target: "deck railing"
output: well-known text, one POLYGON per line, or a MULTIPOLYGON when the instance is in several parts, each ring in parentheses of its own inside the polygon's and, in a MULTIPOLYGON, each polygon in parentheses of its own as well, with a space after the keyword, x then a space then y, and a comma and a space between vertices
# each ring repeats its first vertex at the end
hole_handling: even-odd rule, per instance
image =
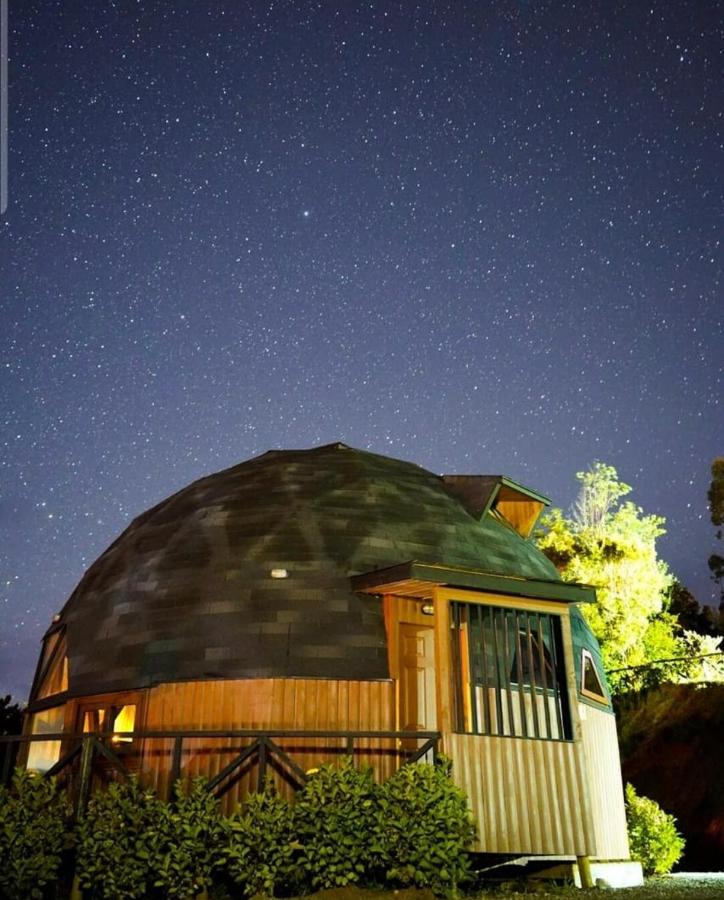
POLYGON ((82 816, 92 791, 119 777, 126 778, 136 771, 143 780, 144 772, 141 766, 150 741, 171 742, 169 766, 161 766, 165 794, 169 799, 175 783, 184 773, 183 759, 190 741, 226 741, 225 747, 204 747, 205 755, 234 756, 207 779, 206 788, 218 798, 223 797, 238 780, 242 771, 247 775, 256 766, 255 787, 260 790, 271 767, 295 790, 303 786, 309 778, 308 771, 294 759, 294 741, 303 742, 296 750, 308 761, 311 755, 318 755, 321 761, 336 756, 383 757, 392 768, 423 760, 432 762, 438 757, 439 732, 402 731, 224 730, 161 730, 157 731, 70 733, 65 732, 30 735, 0 736, 0 784, 9 784, 15 763, 25 761, 30 744, 58 741, 62 749, 59 760, 42 773, 43 777, 58 776, 72 795, 76 817, 82 816))

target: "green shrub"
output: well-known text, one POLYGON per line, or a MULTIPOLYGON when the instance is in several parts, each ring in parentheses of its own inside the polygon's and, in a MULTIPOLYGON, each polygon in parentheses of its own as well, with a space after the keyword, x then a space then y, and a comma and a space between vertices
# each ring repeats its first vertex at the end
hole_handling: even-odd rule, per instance
POLYGON ((682 836, 677 832, 675 818, 663 811, 655 801, 637 794, 631 784, 627 784, 625 789, 628 830, 631 857, 641 862, 645 875, 659 875, 668 873, 680 858, 684 850, 685 842, 682 836))
POLYGON ((438 894, 455 894, 458 885, 469 878, 469 863, 467 851, 476 835, 465 794, 450 778, 451 764, 447 759, 441 759, 433 766, 426 764, 411 764, 403 767, 381 786, 379 801, 379 812, 374 838, 374 845, 382 860, 387 880, 396 884, 431 888, 438 894))
POLYGON ((113 900, 131 900, 151 895, 156 873, 155 849, 164 835, 164 805, 152 791, 142 789, 133 776, 126 784, 112 783, 105 792, 98 792, 91 798, 85 815, 78 827, 78 841, 76 870, 82 888, 89 896, 113 900))
POLYGON ((295 835, 292 809, 288 801, 279 795, 272 784, 268 784, 263 791, 249 796, 245 804, 223 822, 224 842, 222 852, 225 868, 230 877, 242 890, 245 896, 261 895, 273 896, 280 886, 286 883, 294 870, 294 854, 299 845, 295 843, 295 835))
POLYGON ((10 790, 0 786, 0 896, 8 898, 43 898, 47 886, 56 884, 63 850, 68 842, 71 809, 63 793, 59 791, 55 779, 46 779, 19 768, 14 773, 10 790))
POLYGON ((174 787, 174 804, 161 804, 158 828, 149 829, 149 849, 154 871, 153 886, 161 890, 163 897, 193 899, 210 887, 214 870, 219 867, 221 860, 220 846, 223 839, 223 831, 217 800, 206 790, 206 779, 198 778, 193 780, 187 793, 181 780, 174 787))
POLYGON ((370 883, 374 863, 371 838, 377 815, 377 797, 379 790, 373 779, 371 769, 357 770, 350 760, 346 760, 337 768, 327 764, 321 766, 297 795, 294 811, 294 820, 300 846, 300 867, 314 890, 360 883, 370 883))

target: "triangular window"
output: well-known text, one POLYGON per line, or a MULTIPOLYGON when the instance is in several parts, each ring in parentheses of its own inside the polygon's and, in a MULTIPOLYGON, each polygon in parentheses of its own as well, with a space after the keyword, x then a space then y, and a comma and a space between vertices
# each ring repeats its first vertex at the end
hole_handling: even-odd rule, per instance
POLYGON ((588 650, 582 649, 582 674, 581 693, 585 696, 603 703, 609 703, 604 689, 593 658, 591 654, 588 650))
POLYGON ((33 699, 42 699, 68 690, 68 671, 67 646, 64 630, 62 629, 52 633, 46 637, 33 695, 33 699))

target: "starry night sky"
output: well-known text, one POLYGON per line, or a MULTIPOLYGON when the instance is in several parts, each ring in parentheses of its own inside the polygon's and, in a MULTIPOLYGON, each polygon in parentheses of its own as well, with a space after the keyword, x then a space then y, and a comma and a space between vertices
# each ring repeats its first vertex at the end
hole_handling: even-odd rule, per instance
POLYGON ((642 508, 668 518, 660 553, 701 601, 714 602, 706 561, 714 542, 706 500, 711 460, 724 452, 724 311, 718 238, 722 193, 719 7, 704 0, 656 2, 288 2, 10 2, 9 209, 0 222, 0 531, 0 691, 26 698, 41 635, 86 568, 135 515, 195 478, 265 451, 336 441, 410 460, 441 473, 505 473, 568 507, 576 491, 575 473, 597 458, 616 466, 642 508))

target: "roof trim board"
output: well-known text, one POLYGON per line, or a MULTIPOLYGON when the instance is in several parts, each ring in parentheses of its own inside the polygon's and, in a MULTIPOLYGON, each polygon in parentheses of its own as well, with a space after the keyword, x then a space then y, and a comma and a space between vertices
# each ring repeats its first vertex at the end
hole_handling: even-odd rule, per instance
POLYGON ((479 590, 530 598, 575 603, 595 601, 595 587, 567 582, 552 582, 496 575, 475 570, 452 568, 432 563, 410 561, 389 568, 377 570, 352 577, 351 582, 353 590, 361 593, 374 594, 388 593, 430 599, 436 586, 445 586, 455 588, 479 590))

